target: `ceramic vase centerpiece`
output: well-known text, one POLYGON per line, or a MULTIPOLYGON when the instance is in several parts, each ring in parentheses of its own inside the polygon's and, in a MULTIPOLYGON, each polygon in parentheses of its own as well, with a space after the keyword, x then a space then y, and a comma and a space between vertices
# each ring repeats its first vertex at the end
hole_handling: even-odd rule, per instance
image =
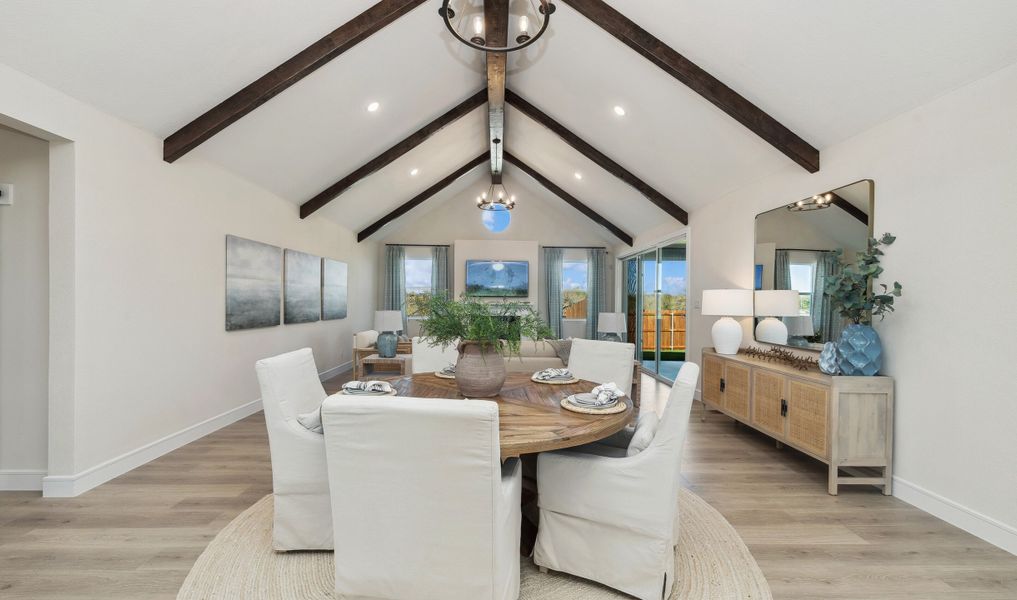
POLYGON ((506 371, 505 362, 501 353, 493 347, 486 347, 481 343, 469 341, 459 343, 459 357, 456 364, 456 372, 455 379, 460 392, 464 397, 473 398, 484 398, 496 396, 500 393, 506 378, 506 371))
POLYGON ((486 302, 464 295, 458 300, 452 300, 443 295, 433 295, 422 299, 419 305, 424 316, 419 334, 434 345, 445 346, 456 344, 459 350, 455 379, 461 395, 468 398, 484 398, 498 396, 506 378, 504 354, 518 354, 521 338, 544 339, 553 335, 530 304, 515 302, 486 302))
POLYGON ((837 365, 842 375, 853 376, 876 376, 882 367, 883 346, 879 336, 871 325, 873 317, 879 316, 881 320, 894 311, 894 299, 902 295, 901 283, 895 281, 892 288, 880 283, 881 293, 874 293, 872 282, 884 272, 879 263, 884 254, 880 247, 892 245, 896 238, 887 232, 879 239, 869 239, 867 251, 858 254, 855 265, 841 264, 841 272, 828 277, 824 292, 837 312, 852 322, 843 331, 837 347, 837 365))

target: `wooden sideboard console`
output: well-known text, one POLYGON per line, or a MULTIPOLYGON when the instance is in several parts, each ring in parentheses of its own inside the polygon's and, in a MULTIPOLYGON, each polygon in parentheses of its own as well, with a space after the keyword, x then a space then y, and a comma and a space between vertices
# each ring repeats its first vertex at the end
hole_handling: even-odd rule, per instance
POLYGON ((893 379, 889 377, 846 377, 825 375, 817 369, 801 371, 785 365, 740 355, 721 355, 707 348, 702 355, 702 399, 706 408, 714 409, 828 465, 828 493, 836 496, 839 485, 861 484, 881 486, 885 495, 892 493, 893 410, 893 379))

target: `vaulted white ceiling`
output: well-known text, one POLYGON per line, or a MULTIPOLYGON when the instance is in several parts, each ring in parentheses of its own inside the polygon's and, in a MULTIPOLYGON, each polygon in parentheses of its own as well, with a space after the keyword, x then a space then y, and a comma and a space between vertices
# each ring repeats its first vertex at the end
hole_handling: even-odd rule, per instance
MULTIPOLYGON (((855 0, 792 0, 776 3, 735 0, 607 0, 618 10, 720 79, 820 150, 1017 60, 1017 3, 1006 0, 855 0)), ((83 0, 74 2, 0 1, 0 61, 163 138, 374 3, 370 0, 83 0)), ((485 86, 482 56, 450 40, 437 15, 437 0, 415 9, 201 145, 192 155, 218 163, 298 205, 485 86), (369 102, 381 104, 377 113, 365 111, 369 102)), ((560 1, 548 36, 534 47, 510 56, 508 86, 684 208, 690 210, 789 163, 788 158, 560 1), (615 104, 627 109, 623 119, 613 113, 615 104)), ((485 150, 484 108, 480 108, 348 191, 319 213, 358 231, 485 150)), ((505 148, 628 232, 635 235, 669 218, 630 187, 611 176, 522 113, 509 108, 505 148)), ((472 174, 455 185, 481 185, 472 174)), ((536 184, 519 172, 514 179, 536 184)))

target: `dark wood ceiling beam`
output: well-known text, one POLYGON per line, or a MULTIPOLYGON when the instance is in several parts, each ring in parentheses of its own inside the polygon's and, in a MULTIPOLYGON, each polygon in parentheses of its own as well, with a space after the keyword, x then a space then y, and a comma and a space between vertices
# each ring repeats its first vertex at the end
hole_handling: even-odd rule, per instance
MULTIPOLYGON (((492 181, 500 181, 502 169, 505 128, 505 95, 507 54, 503 53, 488 52, 486 56, 489 116, 489 134, 492 181)), ((487 45, 497 47, 507 46, 509 22, 509 0, 484 0, 485 20, 485 38, 487 45)))
POLYGON ((604 227, 616 237, 629 246, 634 245, 632 236, 554 183, 521 160, 510 153, 505 151, 504 158, 535 180, 542 186, 558 196, 567 203, 596 223, 604 227))
POLYGON ((382 0, 258 79, 177 131, 164 140, 164 161, 173 162, 286 89, 402 16, 425 2, 425 0, 382 0))
POLYGON ((832 205, 841 209, 868 227, 869 224, 869 218, 866 213, 842 197, 836 194, 831 192, 832 199, 831 203, 832 205))
POLYGON ((407 213, 450 185, 458 179, 489 160, 489 155, 485 152, 464 165, 440 181, 431 186, 410 200, 401 205, 378 220, 359 232, 357 237, 360 243, 394 220, 407 213))
POLYGON ((475 94, 374 158, 330 186, 300 206, 300 218, 306 218, 332 201, 355 184, 391 163, 415 148, 445 127, 461 118, 485 103, 487 99, 487 90, 480 90, 475 94))
POLYGON ((591 21, 700 95, 759 136, 810 172, 817 172, 820 167, 820 152, 782 124, 706 71, 630 20, 602 0, 561 0, 591 21))
POLYGON ((684 209, 584 140, 563 125, 508 88, 505 93, 507 102, 538 123, 549 129, 565 142, 603 169, 637 190, 659 208, 683 224, 688 224, 688 214, 684 209))

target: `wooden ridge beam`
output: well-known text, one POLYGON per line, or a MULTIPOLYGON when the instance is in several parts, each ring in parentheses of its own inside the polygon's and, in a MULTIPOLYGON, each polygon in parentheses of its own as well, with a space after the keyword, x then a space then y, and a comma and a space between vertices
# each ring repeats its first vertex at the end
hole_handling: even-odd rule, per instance
MULTIPOLYGON (((492 182, 499 182, 502 172, 505 129, 505 99, 507 55, 503 52, 486 52, 486 63, 489 115, 489 134, 492 182)), ((484 32, 487 45, 495 47, 507 46, 509 23, 509 0, 484 0, 485 28, 484 32)))
POLYGON ((164 140, 164 160, 172 163, 230 125, 316 70, 426 1, 424 0, 381 0, 371 7, 311 45, 205 113, 181 128, 164 140))
POLYGON ((508 88, 505 93, 507 102, 538 123, 550 130, 568 144, 600 167, 634 188, 659 208, 683 224, 688 224, 688 214, 684 209, 584 140, 563 125, 508 88))
POLYGON ((602 0, 561 0, 566 4, 703 97, 810 172, 817 172, 820 167, 820 155, 819 151, 768 114, 706 71, 617 11, 602 0))
POLYGON ((391 163, 415 148, 448 125, 456 121, 485 103, 487 99, 487 90, 481 90, 402 140, 381 154, 377 156, 302 204, 300 208, 300 218, 306 218, 332 201, 355 184, 391 163))
POLYGON ((588 206, 555 184, 546 177, 510 153, 505 151, 504 157, 507 161, 513 164, 540 184, 593 221, 605 228, 616 237, 629 246, 633 246, 633 237, 588 206))
POLYGON ((837 194, 831 192, 832 200, 832 205, 841 209, 868 227, 869 224, 869 217, 865 212, 837 194))
POLYGON ((424 202, 437 193, 446 188, 455 181, 475 168, 488 161, 489 155, 485 152, 464 165, 443 179, 428 188, 419 194, 390 212, 378 220, 359 232, 357 236, 358 242, 362 242, 386 225, 424 202))

